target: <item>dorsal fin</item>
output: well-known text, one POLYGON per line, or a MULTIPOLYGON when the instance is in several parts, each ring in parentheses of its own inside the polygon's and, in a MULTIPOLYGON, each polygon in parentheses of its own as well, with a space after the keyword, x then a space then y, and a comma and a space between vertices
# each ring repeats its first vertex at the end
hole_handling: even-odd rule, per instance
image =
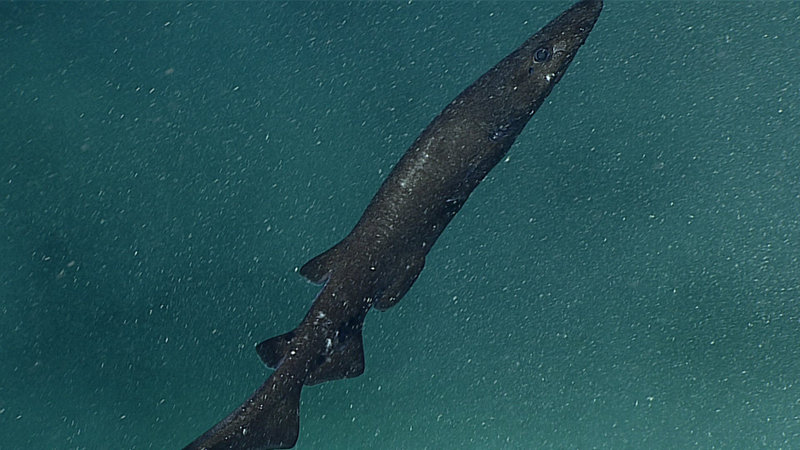
POLYGON ((299 271, 301 275, 313 283, 318 284, 323 284, 329 277, 334 267, 336 259, 339 253, 343 242, 340 242, 333 247, 308 261, 301 267, 299 271))
POLYGON ((294 331, 290 331, 290 332, 268 339, 260 343, 256 347, 256 352, 267 367, 274 369, 276 369, 280 364, 289 350, 289 344, 295 334, 294 331))

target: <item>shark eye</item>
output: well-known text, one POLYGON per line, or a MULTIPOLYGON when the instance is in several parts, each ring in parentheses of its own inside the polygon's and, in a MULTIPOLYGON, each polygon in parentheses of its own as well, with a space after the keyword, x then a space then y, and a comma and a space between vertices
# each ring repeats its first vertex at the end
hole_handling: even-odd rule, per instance
POLYGON ((534 62, 539 63, 546 62, 551 58, 552 54, 550 50, 546 47, 540 47, 535 51, 533 56, 534 62))

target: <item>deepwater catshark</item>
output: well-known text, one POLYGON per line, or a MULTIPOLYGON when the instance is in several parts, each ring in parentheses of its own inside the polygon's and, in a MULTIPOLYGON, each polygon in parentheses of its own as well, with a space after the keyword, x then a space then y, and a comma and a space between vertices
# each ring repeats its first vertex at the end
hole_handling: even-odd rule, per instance
POLYGON ((276 370, 255 393, 225 419, 188 445, 185 449, 268 449, 293 447, 298 439, 300 394, 303 386, 362 375, 365 368, 361 326, 369 309, 385 310, 396 304, 407 292, 423 269, 427 253, 475 188, 503 157, 561 77, 592 29, 602 9, 602 0, 584 0, 578 2, 548 24, 457 96, 428 126, 410 147, 386 179, 351 232, 333 247, 306 263, 299 271, 304 277, 323 286, 306 316, 294 330, 267 340, 256 346, 263 363, 276 370))

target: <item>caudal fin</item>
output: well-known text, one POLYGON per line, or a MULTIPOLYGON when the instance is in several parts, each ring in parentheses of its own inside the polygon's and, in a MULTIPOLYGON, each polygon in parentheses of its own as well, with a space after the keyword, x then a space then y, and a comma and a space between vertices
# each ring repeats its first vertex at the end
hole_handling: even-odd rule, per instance
POLYGON ((284 449, 294 447, 299 433, 299 407, 301 390, 303 385, 302 380, 289 376, 282 377, 273 375, 246 401, 228 416, 208 431, 184 448, 184 450, 263 449, 284 449))

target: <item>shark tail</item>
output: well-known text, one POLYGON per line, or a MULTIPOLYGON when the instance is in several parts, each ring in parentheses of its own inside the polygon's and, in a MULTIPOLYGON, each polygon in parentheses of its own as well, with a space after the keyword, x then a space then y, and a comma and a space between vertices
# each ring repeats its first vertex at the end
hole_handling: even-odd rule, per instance
POLYGON ((299 433, 299 406, 303 380, 290 376, 280 376, 276 373, 267 380, 251 397, 224 419, 187 446, 183 450, 261 449, 281 449, 292 448, 296 443, 299 433))

